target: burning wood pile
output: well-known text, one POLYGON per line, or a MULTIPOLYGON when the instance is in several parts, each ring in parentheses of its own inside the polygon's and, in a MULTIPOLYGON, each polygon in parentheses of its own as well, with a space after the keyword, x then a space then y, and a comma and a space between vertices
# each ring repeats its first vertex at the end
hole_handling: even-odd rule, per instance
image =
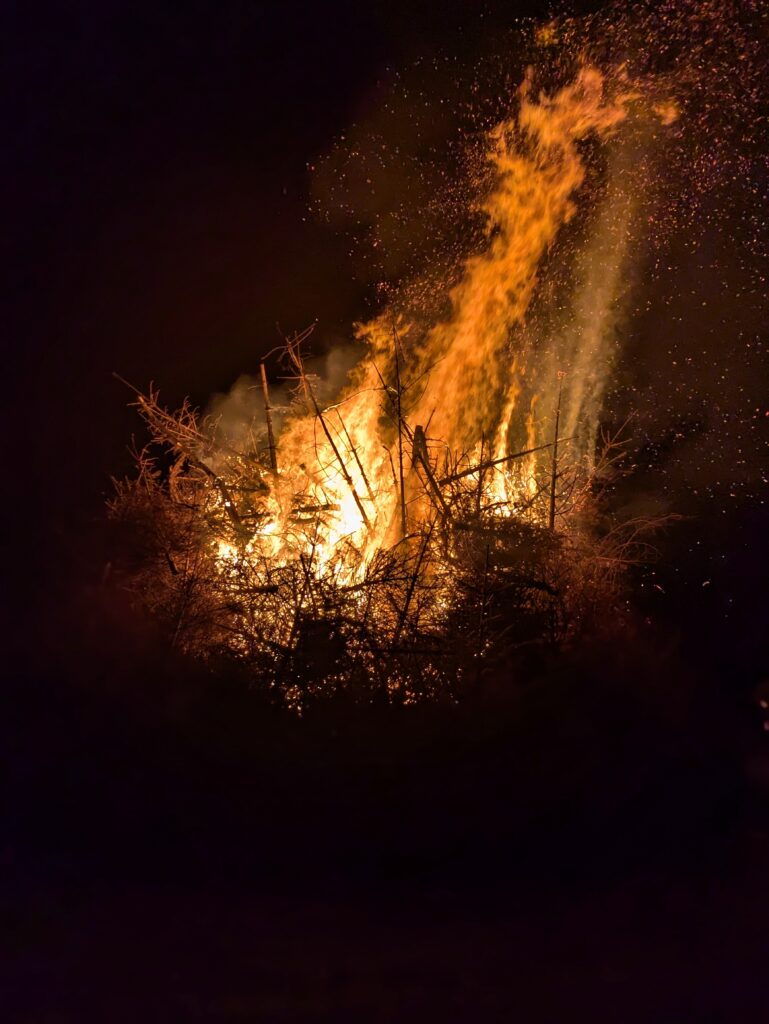
POLYGON ((567 463, 568 439, 554 434, 551 442, 492 458, 483 439, 475 452, 455 453, 429 434, 429 425, 411 424, 395 332, 393 357, 385 371, 370 363, 379 386, 365 393, 367 404, 380 407, 380 435, 391 442, 376 459, 346 424, 346 399, 321 409, 300 353, 307 333, 289 340, 284 353, 298 387, 283 433, 295 446, 298 431, 309 441, 300 461, 288 463, 274 427, 266 371, 261 367, 265 421, 250 450, 238 450, 217 437, 214 422, 198 416, 187 403, 173 413, 162 408, 157 391, 137 395, 135 403, 151 435, 149 446, 135 453, 137 476, 117 484, 110 511, 126 528, 134 549, 124 568, 124 579, 176 649, 206 660, 235 660, 281 700, 296 708, 345 690, 358 698, 410 702, 427 698, 453 699, 507 670, 521 646, 562 644, 588 626, 594 614, 605 615, 617 598, 622 570, 643 555, 636 522, 618 532, 597 528, 598 492, 622 456, 621 445, 609 441, 596 465, 567 463))
POLYGON ((611 365, 611 337, 603 329, 626 246, 626 177, 602 184, 584 216, 590 253, 610 225, 620 224, 622 242, 605 249, 614 265, 582 283, 590 302, 574 287, 574 318, 553 334, 521 328, 546 254, 575 212, 575 197, 586 177, 584 138, 615 146, 622 122, 655 118, 621 74, 610 82, 595 68, 583 67, 573 82, 551 96, 531 99, 528 80, 519 92, 517 112, 488 135, 488 168, 479 208, 485 223, 485 248, 468 256, 446 293, 442 315, 429 319, 418 310, 390 308, 357 331, 361 355, 340 393, 329 400, 305 365, 309 330, 288 339, 282 351, 283 372, 294 385, 291 399, 276 411, 264 363, 257 385, 264 401, 261 422, 235 441, 185 403, 176 413, 164 409, 155 390, 135 398, 152 440, 136 457, 137 477, 118 486, 111 513, 131 528, 137 555, 125 578, 175 647, 204 659, 233 658, 287 704, 300 708, 313 698, 342 691, 405 702, 438 697, 451 700, 506 671, 521 645, 564 643, 614 608, 622 567, 644 556, 641 522, 615 527, 600 513, 600 482, 610 476, 619 455, 616 443, 599 443, 602 398, 611 365))

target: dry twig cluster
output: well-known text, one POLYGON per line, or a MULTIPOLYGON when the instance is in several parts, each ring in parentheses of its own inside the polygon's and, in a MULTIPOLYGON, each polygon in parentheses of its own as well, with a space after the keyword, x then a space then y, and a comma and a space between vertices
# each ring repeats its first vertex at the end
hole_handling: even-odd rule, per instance
POLYGON ((432 444, 422 427, 407 424, 397 348, 391 385, 378 370, 383 405, 399 427, 391 453, 391 524, 385 529, 371 516, 382 496, 365 472, 365 454, 352 438, 338 409, 321 409, 301 360, 300 337, 288 343, 286 352, 299 386, 300 416, 311 418, 321 439, 313 454, 322 477, 331 463, 356 503, 366 548, 351 535, 338 537, 329 551, 327 526, 340 515, 340 505, 321 488, 297 487, 292 466, 284 467, 272 423, 267 378, 263 370, 267 446, 244 452, 218 439, 214 424, 198 416, 187 403, 174 413, 163 408, 154 389, 134 401, 149 431, 150 444, 134 451, 136 475, 117 483, 110 514, 124 526, 128 545, 121 576, 175 648, 206 660, 235 660, 279 700, 300 709, 313 699, 344 692, 358 699, 409 702, 427 698, 455 699, 505 676, 522 646, 565 644, 618 611, 626 567, 651 557, 649 535, 659 523, 641 520, 615 525, 602 510, 601 490, 618 472, 624 453, 622 442, 605 436, 593 466, 568 465, 558 430, 546 450, 545 472, 514 493, 499 486, 499 478, 531 451, 488 459, 482 441, 478 452, 456 454, 432 444))

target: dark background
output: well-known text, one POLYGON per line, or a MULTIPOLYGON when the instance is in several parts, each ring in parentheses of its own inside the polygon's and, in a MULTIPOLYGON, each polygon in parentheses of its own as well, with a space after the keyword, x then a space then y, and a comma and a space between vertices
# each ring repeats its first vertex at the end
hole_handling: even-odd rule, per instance
POLYGON ((136 425, 113 371, 142 386, 154 379, 170 404, 224 390, 276 343, 276 322, 289 331, 318 319, 318 344, 348 335, 350 322, 376 306, 371 284, 357 279, 349 241, 309 213, 309 169, 352 121, 365 122, 400 67, 445 51, 467 57, 523 15, 543 13, 544 4, 331 2, 3 4, 0 87, 3 303, 5 649, 2 779, 5 794, 0 911, 12 1020, 393 1020, 411 1012, 423 1020, 504 1020, 514 986, 523 1020, 554 1020, 584 1004, 596 1020, 756 1020, 767 1010, 760 969, 764 944, 766 826, 760 726, 749 693, 767 670, 769 523, 761 484, 765 447, 765 308, 754 274, 728 255, 744 243, 742 220, 710 223, 694 256, 685 238, 664 254, 673 271, 662 299, 635 319, 622 387, 643 406, 635 494, 663 495, 668 508, 690 516, 663 542, 663 561, 639 581, 638 606, 651 631, 630 654, 544 671, 542 704, 487 717, 288 723, 250 705, 242 693, 216 692, 194 667, 142 662, 131 647, 146 644, 123 604, 105 606, 100 581, 111 554, 103 517, 110 475, 128 471, 125 445, 136 425))

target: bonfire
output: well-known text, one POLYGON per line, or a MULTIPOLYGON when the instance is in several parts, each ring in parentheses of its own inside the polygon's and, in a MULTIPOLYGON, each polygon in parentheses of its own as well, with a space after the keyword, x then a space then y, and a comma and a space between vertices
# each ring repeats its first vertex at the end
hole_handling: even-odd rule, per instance
MULTIPOLYGON (((520 649, 566 644, 598 622, 620 614, 623 571, 649 555, 649 521, 616 522, 606 512, 601 495, 620 467, 624 445, 601 430, 602 399, 611 363, 611 338, 582 310, 583 324, 542 339, 523 329, 542 263, 563 225, 573 217, 586 172, 581 143, 589 137, 614 147, 625 123, 669 123, 672 108, 649 107, 620 73, 610 78, 587 66, 555 95, 532 98, 529 79, 521 87, 514 114, 488 135, 484 247, 466 258, 460 277, 447 291, 448 314, 428 323, 394 304, 356 330, 359 358, 342 389, 330 400, 306 365, 312 327, 284 339, 279 354, 258 367, 262 415, 235 439, 224 434, 215 417, 200 415, 188 405, 168 411, 153 388, 134 397, 151 439, 136 455, 137 474, 118 484, 111 513, 130 526, 136 549, 123 577, 177 649, 205 660, 235 660, 278 699, 300 709, 312 700, 337 693, 407 703, 427 698, 455 700, 509 674, 520 649), (273 403, 275 378, 291 384, 289 400, 273 403)), ((611 227, 615 273, 621 273, 629 200, 622 188, 607 182, 592 215, 602 240, 611 227)))

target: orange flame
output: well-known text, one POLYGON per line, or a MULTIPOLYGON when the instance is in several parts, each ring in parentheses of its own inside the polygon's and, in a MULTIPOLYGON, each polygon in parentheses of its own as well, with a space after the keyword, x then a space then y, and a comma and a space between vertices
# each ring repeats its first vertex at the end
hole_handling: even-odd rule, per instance
MULTIPOLYGON (((358 329, 368 353, 353 372, 334 410, 314 409, 310 394, 303 410, 292 415, 279 436, 280 468, 271 493, 272 526, 253 538, 253 545, 276 559, 294 559, 303 550, 316 572, 333 571, 340 581, 354 581, 379 548, 399 540, 402 501, 411 527, 440 512, 440 491, 430 479, 461 463, 471 466, 483 458, 502 459, 521 448, 533 449, 551 442, 549 418, 561 368, 558 352, 541 359, 525 349, 511 352, 511 332, 523 322, 534 296, 542 260, 576 209, 576 197, 587 176, 580 142, 589 136, 608 141, 637 106, 641 96, 619 74, 611 81, 594 67, 582 67, 573 82, 551 96, 533 97, 531 74, 520 87, 516 112, 488 135, 488 155, 494 183, 482 206, 486 221, 486 248, 466 260, 460 280, 449 293, 451 314, 420 335, 415 325, 403 320, 394 323, 390 310, 358 329), (305 524, 295 522, 297 502, 321 510, 305 524), (421 427, 427 431, 425 459, 419 458, 417 431, 421 427), (401 493, 399 465, 404 462, 405 485, 401 493), (400 421, 395 403, 403 401, 400 421)), ((574 450, 588 453, 595 436, 601 388, 590 374, 606 376, 605 359, 595 338, 583 337, 569 353, 579 381, 565 397, 564 423, 575 433, 588 415, 592 420, 574 450)), ((489 504, 502 516, 537 496, 538 454, 534 454, 483 474, 489 504)), ((665 124, 675 116, 675 107, 669 102, 653 109, 665 124)))

